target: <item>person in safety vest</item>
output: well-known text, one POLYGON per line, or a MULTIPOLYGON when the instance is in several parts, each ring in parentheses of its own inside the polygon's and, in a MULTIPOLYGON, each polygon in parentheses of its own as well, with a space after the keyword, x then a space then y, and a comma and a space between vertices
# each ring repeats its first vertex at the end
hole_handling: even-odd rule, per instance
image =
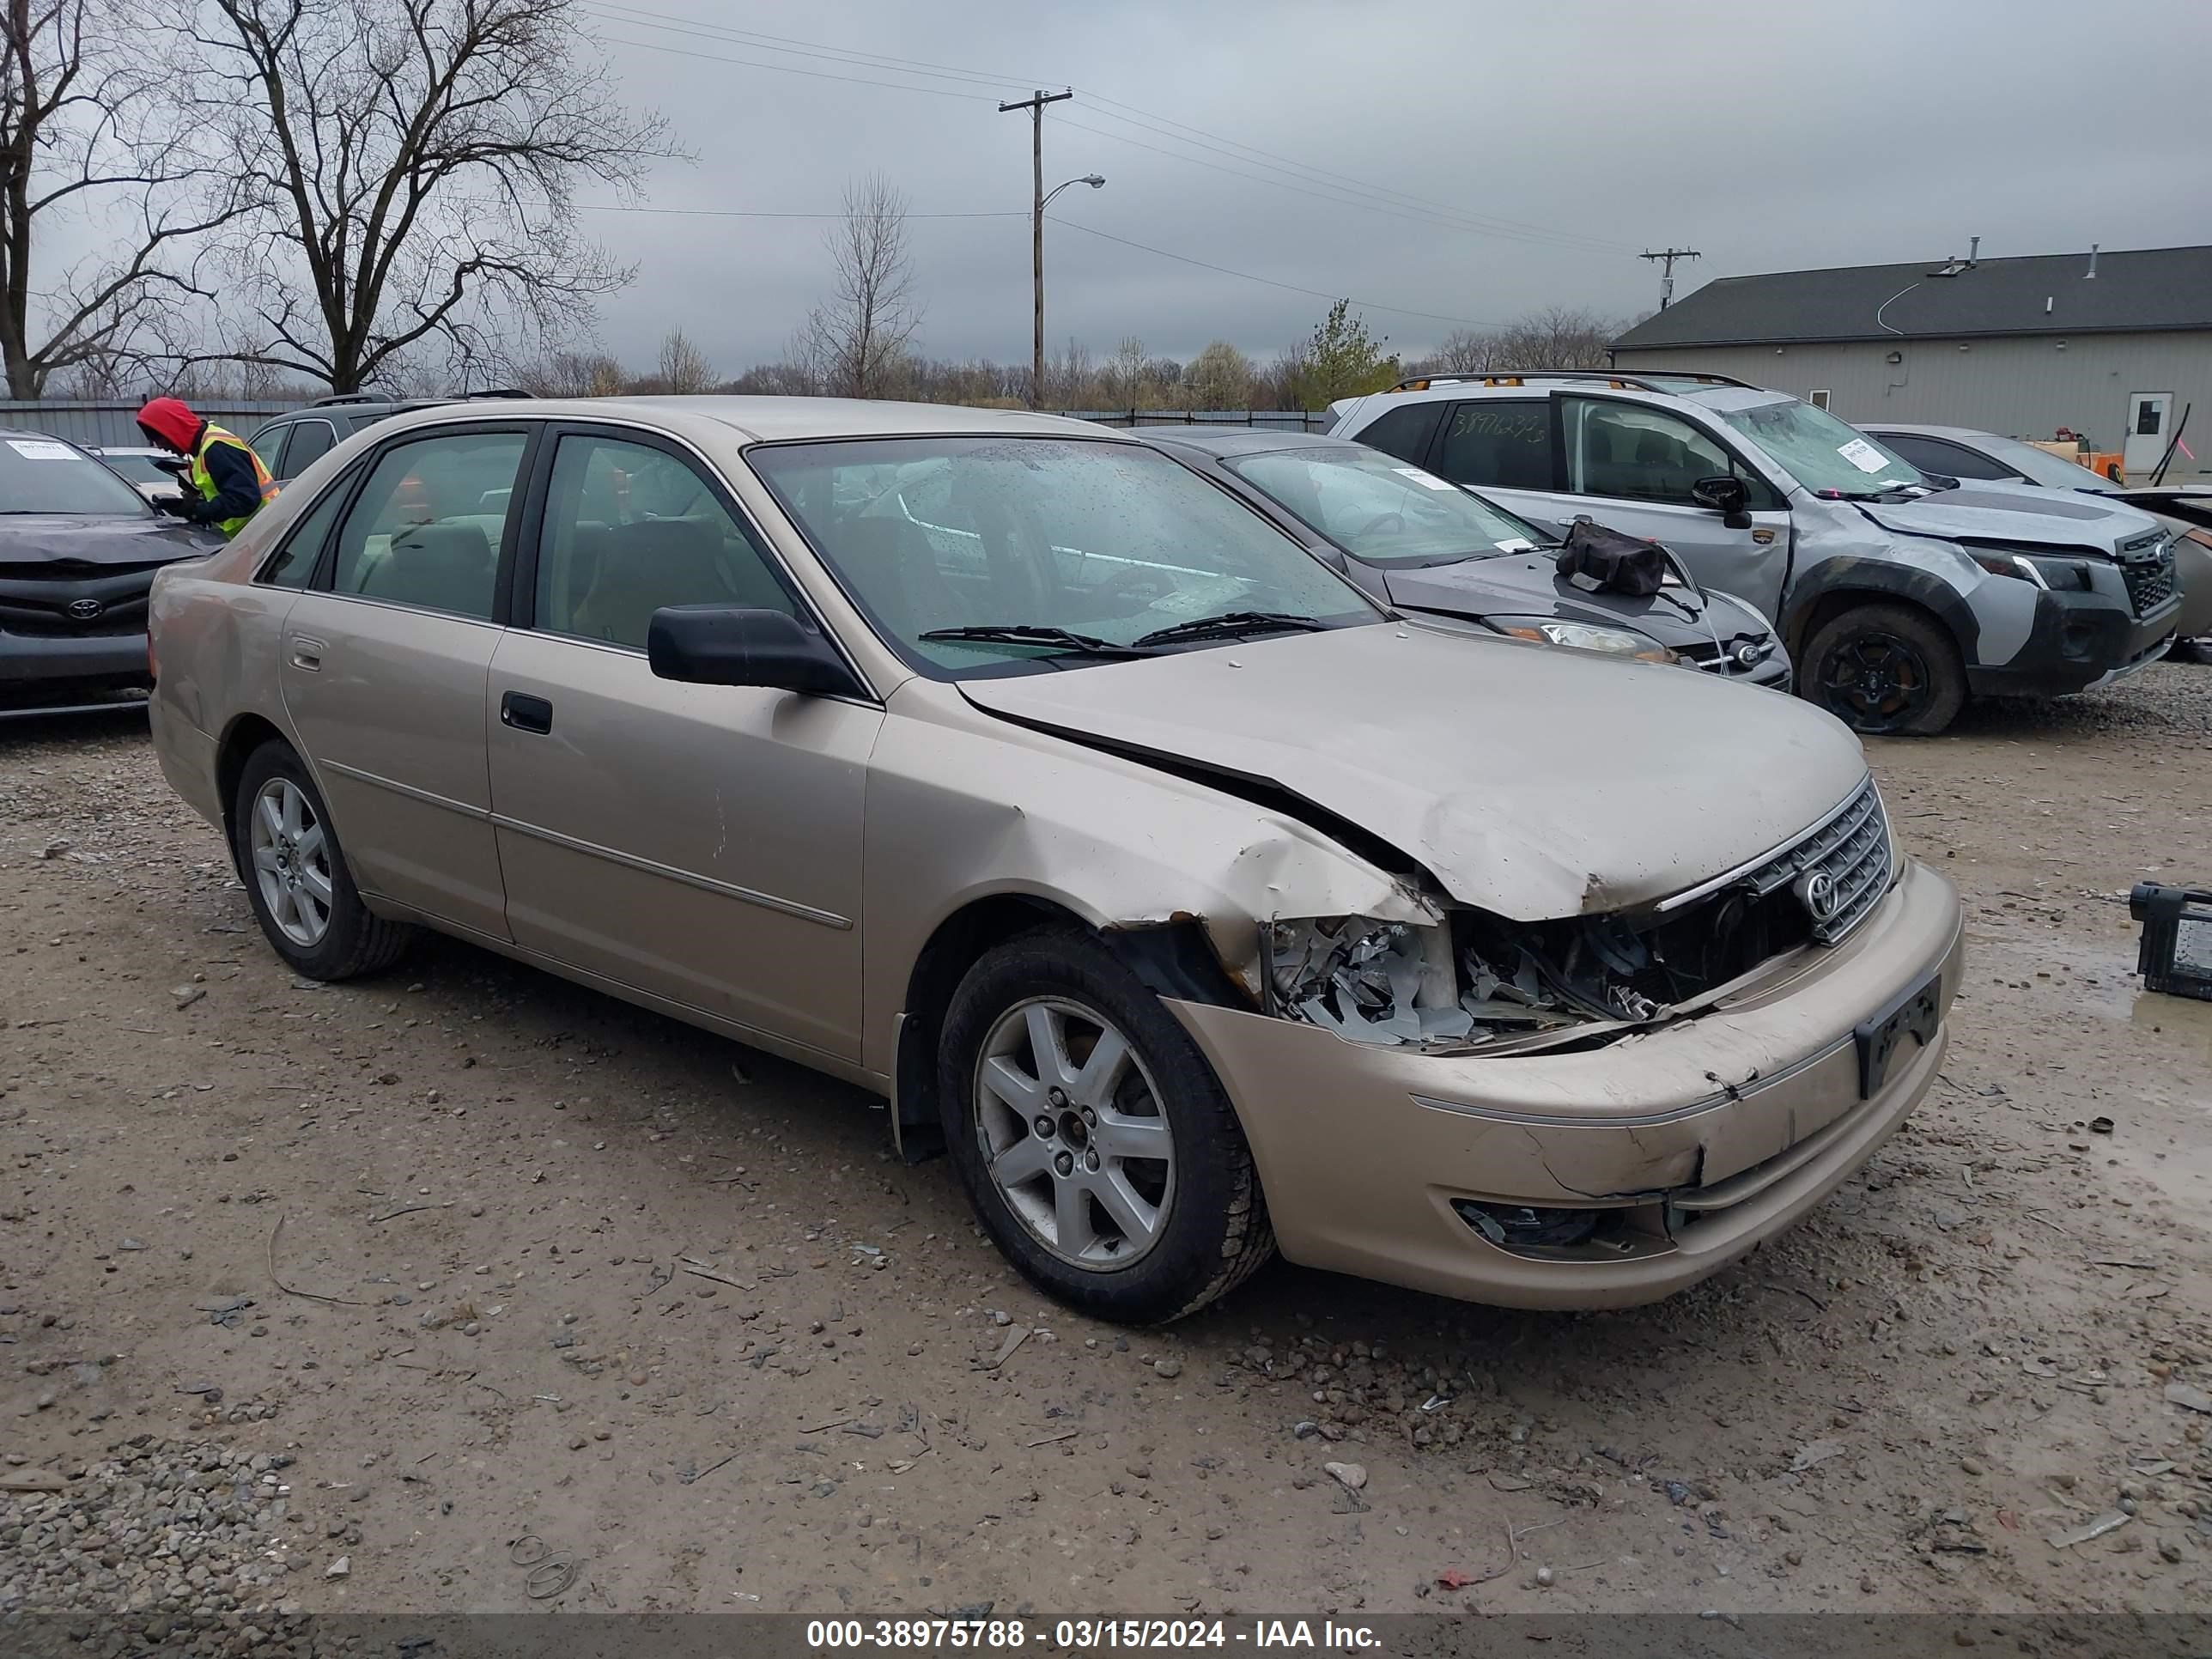
POLYGON ((198 416, 182 399, 158 396, 141 409, 136 422, 151 442, 185 459, 182 500, 161 503, 162 509, 231 538, 278 494, 278 487, 263 462, 242 439, 198 416))

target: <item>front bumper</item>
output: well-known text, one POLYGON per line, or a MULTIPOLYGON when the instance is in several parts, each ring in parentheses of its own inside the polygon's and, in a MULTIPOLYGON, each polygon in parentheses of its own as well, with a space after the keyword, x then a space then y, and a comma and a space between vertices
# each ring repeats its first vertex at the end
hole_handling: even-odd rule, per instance
POLYGON ((2009 661, 1998 665, 1969 665, 1968 686, 1975 695, 2050 696, 2067 694, 2117 683, 2159 659, 2176 631, 2181 610, 2179 599, 2170 598, 2142 617, 2136 617, 2125 601, 2102 592, 2075 592, 2045 590, 2037 592, 2035 616, 2029 638, 2009 661))
POLYGON ((1793 1224, 1866 1161, 1930 1086, 1948 1043, 1948 1010, 1961 975, 1960 907, 1954 888, 1916 862, 1868 920, 1838 947, 1804 951, 1776 976, 1698 1016, 1584 1053, 1450 1058, 1357 1044, 1299 1024, 1190 1001, 1169 1003, 1211 1061, 1241 1114, 1282 1253, 1291 1261, 1473 1301, 1534 1308, 1617 1308, 1659 1299, 1707 1276, 1793 1224), (1606 1239, 1557 1250, 1494 1243, 1455 1207, 1455 1201, 1609 1212, 1606 1239), (1877 1091, 1862 1099, 1856 1027, 1931 981, 1944 1021, 1925 1045, 1904 1040, 1877 1091))
POLYGON ((143 632, 76 635, 0 633, 0 702, 11 713, 51 705, 76 705, 86 693, 113 689, 145 687, 150 684, 146 635, 143 632))

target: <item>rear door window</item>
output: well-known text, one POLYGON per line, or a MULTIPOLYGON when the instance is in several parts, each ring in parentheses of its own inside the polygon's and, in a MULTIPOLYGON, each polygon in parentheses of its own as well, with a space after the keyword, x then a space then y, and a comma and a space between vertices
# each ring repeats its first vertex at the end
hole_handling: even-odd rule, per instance
POLYGON ((1449 479, 1472 485, 1547 491, 1553 488, 1549 399, 1539 398, 1469 400, 1451 404, 1434 463, 1435 470, 1449 479))
POLYGON ((336 431, 328 422, 319 420, 303 420, 291 424, 280 464, 264 452, 261 459, 280 481, 293 479, 336 445, 336 431))
POLYGON ((498 561, 527 434, 513 429, 441 434, 395 445, 379 457, 339 530, 331 591, 484 620, 495 617, 498 561))

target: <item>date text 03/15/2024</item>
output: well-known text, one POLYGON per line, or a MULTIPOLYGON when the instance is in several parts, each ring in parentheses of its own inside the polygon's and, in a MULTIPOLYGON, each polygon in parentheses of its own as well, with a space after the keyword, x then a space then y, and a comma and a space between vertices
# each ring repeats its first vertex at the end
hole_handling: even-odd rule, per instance
POLYGON ((1079 1652, 1107 1649, 1225 1648, 1234 1644, 1262 1649, 1304 1648, 1372 1650, 1381 1641, 1370 1626, 1298 1619, 1248 1620, 1080 1618, 1055 1620, 932 1619, 810 1620, 805 1632, 808 1647, 822 1650, 869 1649, 1018 1649, 1033 1645, 1048 1650, 1079 1652))

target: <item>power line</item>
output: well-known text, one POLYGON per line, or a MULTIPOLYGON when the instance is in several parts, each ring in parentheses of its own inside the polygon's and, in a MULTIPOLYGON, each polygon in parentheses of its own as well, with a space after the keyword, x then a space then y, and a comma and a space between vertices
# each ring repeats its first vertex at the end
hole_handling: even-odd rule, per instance
POLYGON ((633 14, 640 19, 653 19, 696 33, 706 33, 751 44, 763 50, 789 50, 793 53, 862 66, 916 74, 935 71, 938 77, 1006 88, 1034 85, 1040 77, 1031 75, 1002 75, 884 54, 880 54, 685 18, 617 0, 592 0, 594 3, 613 10, 633 14))
MULTIPOLYGON (((1291 160, 1166 118, 1154 118, 1199 136, 1188 138, 1100 106, 1118 101, 1079 89, 1086 107, 1097 115, 1251 166, 1285 173, 1300 183, 1334 191, 1364 193, 1421 217, 1462 222, 1463 227, 1510 237, 1520 233, 1528 239, 1542 238, 1604 252, 1625 253, 1632 251, 1630 245, 1464 210, 1291 160)), ((1123 105, 1120 107, 1134 111, 1137 106, 1123 105)))
MULTIPOLYGON (((848 216, 845 211, 816 212, 669 207, 617 204, 573 204, 577 210, 586 211, 744 219, 838 220, 848 216)), ((1027 219, 1031 216, 1022 210, 954 212, 907 212, 902 217, 919 220, 1027 219)), ((531 206, 548 206, 551 204, 534 204, 531 206)))
MULTIPOLYGON (((1203 149, 1243 164, 1289 175, 1295 184, 1261 177, 1100 129, 1068 122, 1080 130, 1236 177, 1297 190, 1320 199, 1419 222, 1446 224, 1470 234, 1548 244, 1593 252, 1627 253, 1631 245, 1469 210, 1304 162, 1085 89, 1085 106, 1096 114, 1177 143, 1203 149), (1380 200, 1359 200, 1358 192, 1380 200)), ((996 75, 969 68, 905 58, 686 19, 621 0, 592 0, 599 20, 744 46, 747 48, 969 85, 1035 87, 1039 77, 996 75)), ((821 78, 948 96, 981 97, 939 88, 799 70, 795 66, 687 52, 685 55, 821 78)), ((666 51, 639 41, 613 41, 666 51)))
POLYGON ((1522 240, 1542 240, 1580 252, 1610 252, 1614 250, 1571 240, 1567 234, 1536 235, 1443 218, 1436 214, 1404 210, 1390 204, 1361 200, 1346 194, 1329 194, 1336 186, 1302 185, 1188 155, 1063 117, 1060 125, 1248 181, 1270 185, 1289 192, 1410 222, 1455 229, 1468 234, 1522 240))
POLYGON ((836 75, 787 65, 710 54, 695 49, 612 37, 601 37, 606 44, 629 46, 696 59, 757 68, 775 72, 985 103, 995 101, 986 94, 961 93, 946 89, 836 75))
POLYGON ((1048 214, 1051 222, 1089 235, 1227 276, 1333 301, 1344 298, 1363 308, 1479 328, 1499 328, 1504 325, 1390 306, 1331 291, 1312 289, 1223 266, 1123 238, 1048 214))

